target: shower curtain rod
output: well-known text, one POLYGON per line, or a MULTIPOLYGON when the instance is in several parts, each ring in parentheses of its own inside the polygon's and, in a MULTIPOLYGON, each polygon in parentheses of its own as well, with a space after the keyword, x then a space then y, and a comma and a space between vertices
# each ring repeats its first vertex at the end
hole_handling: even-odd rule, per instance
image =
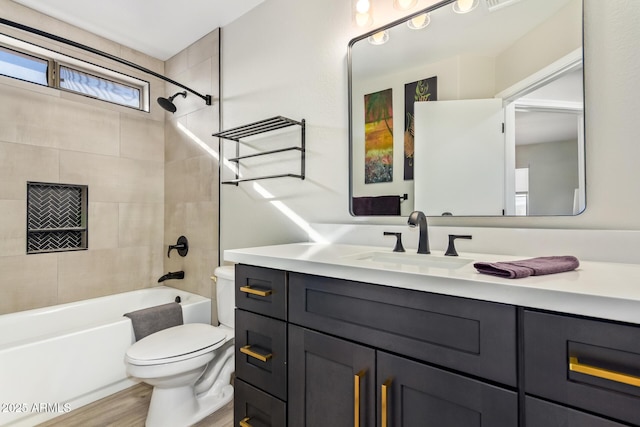
POLYGON ((59 42, 64 43, 69 45, 109 59, 154 76, 188 91, 203 99, 206 103, 206 105, 211 105, 212 99, 211 95, 203 95, 190 88, 167 77, 134 63, 110 54, 93 48, 53 34, 9 20, 0 17, 0 23, 9 26, 38 35, 59 42))

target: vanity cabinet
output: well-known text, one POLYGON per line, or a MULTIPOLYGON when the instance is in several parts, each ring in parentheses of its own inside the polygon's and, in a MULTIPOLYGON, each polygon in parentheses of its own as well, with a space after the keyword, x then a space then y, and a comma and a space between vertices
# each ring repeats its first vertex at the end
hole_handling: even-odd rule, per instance
POLYGON ((237 265, 235 271, 235 295, 236 301, 235 324, 235 365, 234 425, 244 426, 286 427, 287 371, 287 311, 286 307, 287 295, 287 274, 283 271, 253 266, 237 265))
POLYGON ((453 427, 607 427, 640 426, 640 326, 631 325, 433 293, 239 264, 236 268, 236 383, 234 412, 236 425, 281 427, 346 426, 392 427, 430 425, 453 427))
MULTIPOLYGON (((528 395, 556 402, 560 405, 582 410, 625 423, 640 426, 640 326, 528 310, 524 310, 524 346, 525 390, 528 395)), ((545 411, 533 408, 527 402, 527 419, 537 417, 533 413, 545 411)), ((605 425, 594 421, 593 424, 568 424, 597 426, 605 425)))
POLYGON ((518 413, 517 394, 512 391, 461 375, 456 374, 384 352, 377 352, 377 377, 379 386, 377 391, 378 413, 378 426, 412 426, 427 425, 455 427, 470 427, 493 426, 509 427, 518 425, 518 413))
POLYGON ((422 425, 427 421, 432 425, 453 427, 494 426, 517 426, 517 393, 405 358, 294 325, 289 325, 289 421, 291 426, 415 426, 422 425))
POLYGON ((234 426, 249 427, 267 427, 286 426, 286 404, 282 401, 250 385, 242 380, 236 378, 234 385, 234 426))
POLYGON ((289 325, 289 426, 330 426, 334 427, 359 425, 364 426, 373 426, 375 422, 375 389, 376 357, 375 350, 365 346, 293 325, 289 325))
POLYGON ((517 385, 516 361, 517 349, 516 322, 516 308, 512 306, 411 290, 289 272, 289 322, 334 335, 378 349, 395 353, 514 387, 517 385))
POLYGON ((525 398, 525 427, 626 427, 622 424, 561 405, 552 403, 528 396, 525 398))
POLYGON ((354 426, 420 426, 427 420, 434 425, 453 426, 518 426, 518 397, 514 391, 444 369, 448 368, 508 384, 516 385, 516 352, 515 307, 304 274, 289 273, 289 420, 292 426, 354 426))

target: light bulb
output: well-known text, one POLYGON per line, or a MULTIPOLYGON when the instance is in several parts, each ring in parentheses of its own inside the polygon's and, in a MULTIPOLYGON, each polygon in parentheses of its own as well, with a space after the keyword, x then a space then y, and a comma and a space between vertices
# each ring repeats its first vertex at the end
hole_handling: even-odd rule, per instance
POLYGON ((417 4, 417 0, 394 0, 393 4, 395 9, 402 10, 407 10, 413 7, 417 4))
POLYGON ((453 4, 453 8, 454 12, 462 14, 467 13, 471 11, 476 8, 478 4, 478 0, 455 0, 457 1, 453 4))
POLYGON ((408 27, 412 29, 421 29, 426 27, 430 22, 430 17, 428 13, 424 13, 414 17, 407 22, 408 27))
POLYGON ((389 40, 389 35, 388 31, 384 30, 385 31, 380 31, 370 36, 369 36, 368 40, 370 44, 377 45, 381 45, 385 43, 389 40))
POLYGON ((369 11, 370 7, 370 5, 369 0, 357 0, 356 7, 356 11, 361 14, 365 14, 369 11))
POLYGON ((458 9, 462 12, 466 12, 470 10, 473 4, 473 0, 457 0, 458 5, 458 9))
POLYGON ((371 15, 368 13, 356 13, 355 19, 357 26, 362 27, 368 26, 372 24, 371 15))

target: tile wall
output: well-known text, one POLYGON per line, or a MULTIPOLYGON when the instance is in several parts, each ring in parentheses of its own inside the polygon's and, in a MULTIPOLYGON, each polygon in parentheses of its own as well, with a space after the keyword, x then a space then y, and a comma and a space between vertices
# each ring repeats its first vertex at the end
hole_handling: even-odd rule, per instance
MULTIPOLYGON (((185 279, 164 282, 169 285, 212 298, 214 302, 212 309, 213 324, 217 324, 214 284, 211 279, 218 262, 219 206, 218 163, 218 142, 211 135, 219 130, 219 30, 215 30, 165 62, 166 75, 204 95, 209 94, 214 98, 211 106, 207 106, 204 100, 191 93, 185 98, 179 96, 174 99, 177 110, 175 114, 166 113, 165 128, 165 203, 164 207, 165 223, 164 246, 175 244, 179 236, 183 235, 188 238, 190 248, 186 257, 182 258, 174 251, 169 259, 164 255, 164 272, 185 270, 185 279)), ((180 92, 180 88, 167 83, 166 88, 167 96, 180 92)))
MULTIPOLYGON (((163 273, 165 195, 164 112, 153 103, 150 114, 19 81, 0 76, 0 296, 0 314, 52 305, 152 286, 163 273), (88 185, 89 202, 88 235, 89 249, 84 251, 26 255, 26 181, 36 181, 88 185)), ((159 72, 164 73, 164 63, 46 16, 7 0, 0 0, 4 18, 75 40, 159 72)), ((151 76, 89 55, 82 51, 3 26, 1 32, 150 81, 152 99, 164 94, 164 82, 151 76)))

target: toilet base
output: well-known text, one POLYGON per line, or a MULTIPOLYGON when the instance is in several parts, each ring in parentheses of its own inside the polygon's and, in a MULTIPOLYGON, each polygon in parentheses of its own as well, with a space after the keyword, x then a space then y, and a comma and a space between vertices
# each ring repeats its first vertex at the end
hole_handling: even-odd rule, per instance
POLYGON ((219 356, 206 366, 196 384, 189 381, 188 385, 173 387, 156 386, 153 390, 145 427, 186 427, 194 424, 221 408, 233 399, 234 390, 231 384, 231 376, 234 370, 234 343, 232 339, 219 350, 219 356))
POLYGON ((233 399, 234 391, 233 387, 229 383, 220 390, 217 395, 209 394, 196 398, 193 386, 188 386, 168 389, 154 388, 145 425, 147 427, 186 427, 194 424, 216 411, 228 403, 233 399))

